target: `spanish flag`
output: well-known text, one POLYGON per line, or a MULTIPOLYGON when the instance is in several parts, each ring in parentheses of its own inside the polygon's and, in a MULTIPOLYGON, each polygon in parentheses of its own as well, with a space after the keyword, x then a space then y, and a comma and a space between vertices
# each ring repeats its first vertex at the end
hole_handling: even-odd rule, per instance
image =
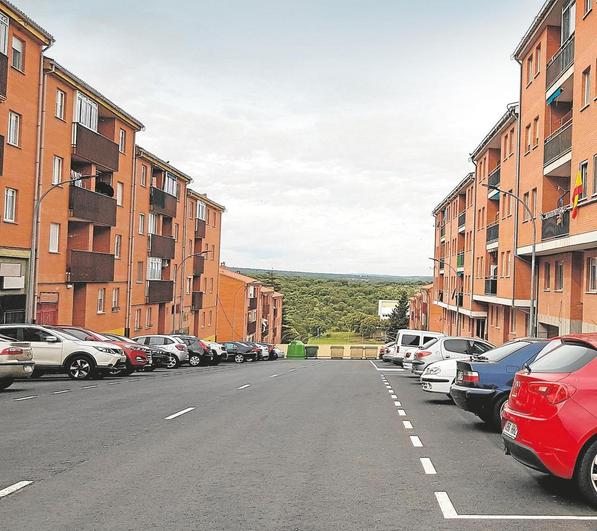
POLYGON ((572 214, 572 218, 576 219, 578 212, 578 204, 581 197, 583 193, 583 181, 582 176, 580 170, 577 174, 575 186, 573 191, 572 200, 572 207, 573 205, 572 214))

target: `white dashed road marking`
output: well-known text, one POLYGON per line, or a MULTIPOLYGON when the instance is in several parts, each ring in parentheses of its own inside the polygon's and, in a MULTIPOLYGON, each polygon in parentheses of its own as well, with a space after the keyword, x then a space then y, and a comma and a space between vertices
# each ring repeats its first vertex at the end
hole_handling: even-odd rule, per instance
POLYGON ((393 394, 391 394, 391 398, 392 400, 396 400, 397 399, 397 395, 393 394))
POLYGON ((246 389, 246 388, 250 387, 250 384, 245 384, 247 385, 244 385, 236 389, 239 390, 246 389))
POLYGON ((401 409, 399 409, 398 412, 399 416, 406 416, 406 414, 405 410, 401 409))
POLYGON ((418 448, 423 447, 423 445, 419 437, 417 436, 410 436, 411 444, 412 442, 413 447, 418 448))
POLYGON ((397 401, 394 401, 394 405, 397 407, 401 407, 401 402, 397 401))
POLYGON ((16 483, 4 489, 0 490, 0 498, 2 498, 14 493, 33 483, 32 481, 22 481, 17 483, 16 483))
POLYGON ((435 468, 430 458, 420 458, 421 464, 424 470, 425 474, 430 475, 436 475, 437 473, 435 468))
POLYGON ((280 376, 279 374, 273 374, 275 375, 271 375, 270 378, 272 378, 280 376))
POLYGON ((39 397, 36 395, 31 395, 33 396, 28 396, 20 398, 13 399, 16 401, 24 401, 37 398, 39 397))
POLYGON ((413 428, 413 426, 411 422, 409 421, 403 421, 403 425, 405 429, 412 430, 413 428))
POLYGON ((171 420, 187 413, 194 410, 196 408, 194 407, 190 407, 183 410, 164 418, 164 420, 171 420))
POLYGON ((98 387, 95 385, 89 385, 91 386, 84 386, 80 389, 90 389, 98 387))
POLYGON ((70 390, 62 390, 60 391, 56 391, 51 394, 61 394, 70 392, 70 390))

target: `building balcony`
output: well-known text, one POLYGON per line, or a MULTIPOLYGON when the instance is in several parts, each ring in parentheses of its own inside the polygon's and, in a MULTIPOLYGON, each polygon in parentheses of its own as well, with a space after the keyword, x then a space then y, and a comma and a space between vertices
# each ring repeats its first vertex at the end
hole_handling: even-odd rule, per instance
POLYGON ((114 172, 118 171, 119 167, 119 148, 118 144, 98 133, 76 122, 73 126, 73 154, 74 158, 95 164, 105 171, 114 172))
POLYGON ((195 222, 195 238, 197 239, 201 239, 205 238, 206 234, 206 223, 205 221, 200 219, 196 219, 195 222))
POLYGON ((204 296, 203 292, 193 292, 192 295, 192 299, 191 308, 193 311, 197 311, 202 309, 203 307, 203 296, 204 296))
POLYGON ((570 215, 570 211, 561 208, 542 215, 541 237, 542 241, 550 240, 569 235, 570 215))
POLYGON ((486 243, 489 245, 494 243, 498 241, 499 237, 499 223, 497 222, 486 226, 486 243))
POLYGON ((457 268, 464 268, 465 258, 465 254, 466 253, 462 252, 457 255, 457 268))
POLYGON ((247 325, 247 334, 250 335, 255 334, 257 329, 257 325, 256 321, 252 321, 254 322, 249 322, 247 325))
POLYGON ((446 238, 445 237, 445 224, 440 226, 440 239, 446 238))
POLYGON ((253 310, 257 309, 257 298, 255 297, 249 299, 249 303, 248 308, 249 310, 253 310))
POLYGON ((96 225, 109 226, 111 227, 116 226, 116 200, 112 197, 77 186, 70 186, 69 195, 69 208, 70 218, 74 220, 92 223, 96 225))
POLYGON ((6 54, 0 53, 0 100, 5 100, 7 96, 8 69, 8 58, 6 54))
POLYGON ((197 277, 203 274, 204 273, 205 263, 205 257, 203 256, 195 256, 193 260, 193 275, 197 277))
POLYGON ((72 250, 69 252, 68 269, 68 282, 79 283, 112 282, 114 279, 114 272, 115 258, 113 254, 93 252, 80 250, 72 250))
POLYGON ((458 226, 459 230, 465 228, 466 220, 466 212, 461 212, 458 217, 458 226))
POLYGON ((177 207, 177 201, 176 197, 155 187, 151 187, 150 192, 150 206, 152 211, 158 214, 173 218, 176 217, 177 207))
POLYGON ((497 198, 499 201, 499 195, 500 195, 499 191, 494 188, 499 187, 501 182, 501 167, 499 166, 489 174, 488 179, 488 198, 490 199, 497 198))
POLYGON ((173 281, 165 280, 149 280, 147 290, 147 304, 159 304, 173 301, 173 281))
POLYGON ((555 170, 561 166, 570 162, 570 156, 564 160, 564 156, 571 154, 572 144, 572 119, 570 118, 559 128, 555 131, 545 140, 544 159, 545 174, 555 174, 555 170))
POLYGON ((496 295, 497 293, 497 278, 491 277, 486 279, 485 280, 485 294, 488 295, 496 295))
POLYGON ((174 238, 154 234, 150 234, 149 244, 150 242, 149 255, 150 257, 166 259, 172 260, 175 256, 175 242, 174 238))
POLYGON ((574 62, 575 41, 574 36, 567 40, 547 64, 546 75, 546 88, 547 90, 553 86, 558 80, 564 74, 570 69, 574 62))

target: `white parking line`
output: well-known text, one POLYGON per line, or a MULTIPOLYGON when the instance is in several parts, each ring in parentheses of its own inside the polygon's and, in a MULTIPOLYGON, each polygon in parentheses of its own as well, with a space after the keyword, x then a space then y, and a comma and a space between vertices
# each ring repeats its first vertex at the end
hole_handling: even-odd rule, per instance
POLYGON ((121 383, 119 382, 108 382, 107 386, 108 385, 117 385, 121 383))
POLYGON ((196 408, 194 407, 190 407, 183 410, 164 418, 164 420, 171 420, 187 413, 194 410, 196 408))
POLYGON ((406 416, 406 414, 405 410, 401 409, 399 409, 398 412, 399 416, 406 416))
POLYGON ((420 461, 424 470, 425 474, 430 475, 436 475, 437 473, 435 468, 430 458, 420 458, 420 461))
POLYGON ((89 385, 91 386, 84 386, 80 389, 90 389, 98 387, 95 385, 89 385))
POLYGON ((280 376, 280 374, 273 374, 275 375, 271 375, 270 378, 272 378, 280 376))
POLYGON ((61 394, 70 392, 71 391, 67 389, 67 390, 56 391, 51 394, 61 394))
POLYGON ((33 396, 28 396, 20 398, 17 398, 13 400, 15 401, 23 401, 38 398, 38 396, 36 395, 31 395, 33 396))
POLYGON ((377 367, 373 361, 369 360, 371 364, 377 371, 382 372, 404 372, 404 370, 403 368, 391 369, 381 368, 377 367))
POLYGON ((403 421, 403 425, 405 429, 412 430, 413 428, 413 426, 411 422, 409 421, 403 421))
POLYGON ((418 448, 423 447, 423 445, 419 437, 417 436, 410 436, 410 439, 413 446, 414 447, 418 448))
POLYGON ((236 389, 239 390, 246 389, 246 388, 250 387, 250 384, 245 384, 247 385, 244 385, 236 389))
POLYGON ((391 394, 391 398, 392 400, 396 400, 397 399, 397 395, 393 394, 391 394))
POLYGON ((32 481, 21 481, 19 482, 14 484, 4 489, 0 490, 0 498, 2 498, 14 493, 33 483, 32 481))
POLYGON ((397 407, 401 407, 401 402, 399 401, 394 401, 394 405, 397 407))
POLYGON ((462 515, 458 514, 446 492, 435 492, 435 496, 442 512, 444 519, 480 520, 543 520, 572 521, 597 521, 597 516, 551 515, 476 515, 472 514, 462 515))

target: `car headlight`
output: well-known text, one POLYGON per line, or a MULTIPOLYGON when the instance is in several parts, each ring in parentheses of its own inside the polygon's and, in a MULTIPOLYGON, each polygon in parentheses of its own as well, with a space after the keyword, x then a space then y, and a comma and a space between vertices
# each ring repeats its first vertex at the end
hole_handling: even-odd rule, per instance
POLYGON ((113 349, 112 349, 108 347, 94 346, 95 349, 101 352, 105 353, 114 354, 113 349))
POLYGON ((441 368, 439 367, 430 367, 425 370, 426 374, 431 375, 436 375, 441 373, 441 368))

